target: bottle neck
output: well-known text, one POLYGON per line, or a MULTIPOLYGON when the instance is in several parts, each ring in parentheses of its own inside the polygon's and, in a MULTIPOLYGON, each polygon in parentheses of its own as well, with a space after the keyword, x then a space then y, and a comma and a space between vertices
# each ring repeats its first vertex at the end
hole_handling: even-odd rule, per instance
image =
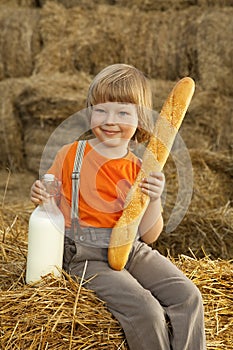
POLYGON ((51 207, 55 207, 53 206, 57 207, 57 205, 55 201, 55 197, 54 196, 50 196, 40 205, 43 206, 45 208, 49 209, 51 207))

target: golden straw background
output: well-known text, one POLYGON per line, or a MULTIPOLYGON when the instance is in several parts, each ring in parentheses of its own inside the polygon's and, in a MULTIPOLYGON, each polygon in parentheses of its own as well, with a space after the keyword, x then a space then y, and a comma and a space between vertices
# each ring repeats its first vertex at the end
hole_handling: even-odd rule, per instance
MULTIPOLYGON (((201 290, 205 308, 205 320, 208 350, 218 350, 233 349, 233 277, 232 260, 233 210, 232 206, 233 192, 233 97, 232 90, 233 72, 232 68, 233 0, 52 0, 0 0, 0 216, 0 349, 25 350, 66 349, 128 349, 121 327, 94 293, 85 289, 85 279, 73 281, 65 272, 61 279, 46 275, 38 287, 25 285, 25 271, 27 251, 27 232, 29 216, 34 208, 29 199, 30 187, 38 175, 42 151, 51 134, 60 123, 76 112, 84 108, 88 85, 95 74, 106 65, 121 62, 134 65, 146 73, 151 80, 153 91, 154 109, 160 111, 162 104, 177 81, 184 76, 190 76, 195 80, 196 90, 181 128, 180 134, 188 149, 192 163, 194 183, 191 203, 182 221, 174 231, 167 233, 166 227, 154 247, 171 259, 201 290)), ((165 226, 168 221, 176 201, 178 190, 177 161, 181 164, 183 160, 181 151, 176 159, 170 156, 164 170, 166 177, 166 201, 164 207, 165 226)))

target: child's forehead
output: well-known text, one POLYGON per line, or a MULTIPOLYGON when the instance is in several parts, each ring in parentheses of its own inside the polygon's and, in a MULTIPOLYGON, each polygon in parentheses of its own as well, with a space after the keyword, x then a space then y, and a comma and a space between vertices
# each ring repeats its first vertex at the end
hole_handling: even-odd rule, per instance
POLYGON ((95 104, 113 102, 126 104, 129 103, 133 104, 138 102, 138 96, 137 93, 135 97, 135 92, 127 91, 127 89, 123 88, 119 89, 119 92, 116 87, 111 87, 104 89, 95 89, 90 99, 91 104, 95 104))
POLYGON ((94 107, 97 106, 102 107, 108 109, 112 109, 119 110, 123 109, 127 110, 131 110, 135 111, 136 109, 136 105, 132 103, 126 102, 113 102, 109 101, 107 102, 99 103, 94 106, 94 107))

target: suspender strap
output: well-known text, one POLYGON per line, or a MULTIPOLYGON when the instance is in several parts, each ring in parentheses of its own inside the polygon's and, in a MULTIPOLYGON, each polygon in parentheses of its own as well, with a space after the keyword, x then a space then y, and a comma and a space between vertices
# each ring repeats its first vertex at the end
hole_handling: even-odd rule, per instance
POLYGON ((72 200, 71 215, 71 219, 72 223, 75 222, 79 223, 78 222, 78 217, 79 197, 79 190, 80 174, 82 163, 86 142, 85 140, 83 141, 80 140, 78 143, 74 164, 72 175, 72 200))

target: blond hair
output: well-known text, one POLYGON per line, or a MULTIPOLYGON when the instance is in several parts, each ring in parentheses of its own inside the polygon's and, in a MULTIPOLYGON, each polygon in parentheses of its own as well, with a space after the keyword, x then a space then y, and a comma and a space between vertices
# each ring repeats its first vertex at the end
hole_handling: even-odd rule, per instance
POLYGON ((131 65, 121 64, 114 64, 109 66, 108 66, 98 73, 90 85, 87 98, 87 107, 91 107, 96 104, 108 102, 122 102, 135 104, 137 109, 138 117, 138 127, 134 136, 135 139, 139 142, 146 142, 149 140, 152 130, 152 118, 151 114, 152 106, 152 94, 150 84, 148 80, 143 73, 131 65))

